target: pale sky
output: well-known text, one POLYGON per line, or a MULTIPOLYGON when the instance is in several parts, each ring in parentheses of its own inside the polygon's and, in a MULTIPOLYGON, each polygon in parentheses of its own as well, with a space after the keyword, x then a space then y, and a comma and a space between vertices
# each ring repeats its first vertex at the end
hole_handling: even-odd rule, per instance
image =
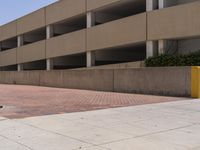
POLYGON ((23 16, 27 14, 45 6, 52 3, 58 1, 56 0, 0 0, 0 25, 2 25, 14 20, 23 16))

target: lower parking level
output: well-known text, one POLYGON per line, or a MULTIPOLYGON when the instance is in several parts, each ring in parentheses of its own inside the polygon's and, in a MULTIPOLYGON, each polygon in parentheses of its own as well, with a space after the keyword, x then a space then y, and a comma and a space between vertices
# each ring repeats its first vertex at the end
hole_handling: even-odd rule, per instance
POLYGON ((181 98, 158 96, 143 95, 133 94, 127 94, 107 92, 102 92, 82 90, 67 89, 55 88, 41 87, 33 86, 11 85, 0 85, 0 105, 4 106, 0 110, 0 115, 9 118, 20 118, 46 115, 68 113, 93 110, 109 108, 139 105, 146 104, 166 102, 172 101, 176 101, 185 99, 187 98, 181 98))

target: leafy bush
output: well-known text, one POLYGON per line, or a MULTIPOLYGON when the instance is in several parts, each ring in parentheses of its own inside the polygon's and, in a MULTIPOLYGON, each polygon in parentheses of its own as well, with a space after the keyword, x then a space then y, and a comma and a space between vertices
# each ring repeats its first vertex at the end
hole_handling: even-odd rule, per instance
POLYGON ((172 66, 200 66, 200 51, 198 51, 193 53, 182 55, 172 55, 166 54, 154 57, 151 57, 145 60, 145 65, 148 67, 155 67, 172 66))

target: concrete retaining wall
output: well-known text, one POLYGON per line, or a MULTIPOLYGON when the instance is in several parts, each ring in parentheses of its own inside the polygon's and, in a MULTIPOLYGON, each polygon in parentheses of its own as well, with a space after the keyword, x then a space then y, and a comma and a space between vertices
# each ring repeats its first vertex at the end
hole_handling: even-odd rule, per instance
POLYGON ((98 90, 101 91, 113 91, 113 70, 69 70, 67 71, 41 71, 40 74, 40 85, 43 86, 60 87, 78 89, 98 90))
POLYGON ((102 69, 80 70, 71 70, 49 71, 34 71, 12 72, 0 72, 0 83, 7 84, 37 85, 44 86, 57 87, 79 89, 95 90, 104 91, 119 92, 134 93, 151 94, 158 95, 181 96, 191 96, 191 67, 165 67, 163 68, 140 68, 118 69, 102 69))
POLYGON ((189 67, 172 67, 170 68, 145 68, 131 69, 119 70, 115 70, 114 77, 114 91, 118 92, 139 93, 149 94, 162 95, 186 96, 191 96, 191 68, 189 67))

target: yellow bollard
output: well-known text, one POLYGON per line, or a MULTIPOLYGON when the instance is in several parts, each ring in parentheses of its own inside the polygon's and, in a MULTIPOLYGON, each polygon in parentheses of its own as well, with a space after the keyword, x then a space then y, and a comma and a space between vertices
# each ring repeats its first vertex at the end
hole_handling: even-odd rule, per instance
POLYGON ((194 66, 192 67, 191 80, 191 97, 194 98, 200 98, 200 67, 198 66, 194 66))

